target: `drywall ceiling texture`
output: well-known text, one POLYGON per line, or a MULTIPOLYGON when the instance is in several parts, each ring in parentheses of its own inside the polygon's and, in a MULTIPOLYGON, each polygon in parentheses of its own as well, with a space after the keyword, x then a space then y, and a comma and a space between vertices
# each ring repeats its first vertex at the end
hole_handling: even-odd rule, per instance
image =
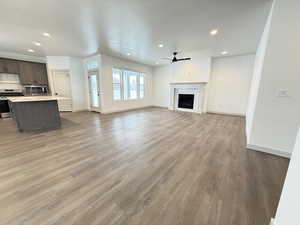
POLYGON ((254 61, 255 55, 247 55, 231 57, 225 57, 213 59, 211 77, 209 85, 208 108, 209 112, 239 115, 245 116, 246 112, 249 96, 250 87, 253 74, 254 61))
POLYGON ((0 51, 14 52, 36 56, 59 55, 65 55, 73 57, 86 57, 98 53, 106 54, 118 57, 124 57, 128 59, 152 65, 162 57, 169 57, 174 50, 187 51, 198 49, 210 49, 212 55, 220 55, 221 51, 226 50, 233 54, 238 54, 252 52, 256 50, 270 6, 270 0, 196 0, 121 0, 86 0, 82 1, 76 0, 62 0, 58 2, 52 0, 28 1, 0 0, 1 11, 0 18, 1 24, 0 51), (219 28, 219 35, 214 38, 209 35, 210 29, 219 28), (49 32, 52 37, 43 37, 42 32, 49 32), (36 40, 43 45, 40 47, 33 45, 36 40), (157 48, 159 43, 164 43, 164 48, 157 48), (30 48, 35 49, 34 53, 26 52, 30 48), (131 55, 127 55, 128 51, 131 55))
POLYGON ((300 37, 300 26, 297 25, 300 18, 300 2, 293 0, 276 0, 274 3, 274 9, 271 21, 270 31, 266 47, 266 50, 259 85, 256 103, 254 109, 253 124, 249 134, 249 140, 248 144, 279 152, 288 155, 292 152, 296 136, 300 122, 300 90, 299 86, 300 80, 300 69, 299 65, 300 51, 300 47, 299 43, 300 37))

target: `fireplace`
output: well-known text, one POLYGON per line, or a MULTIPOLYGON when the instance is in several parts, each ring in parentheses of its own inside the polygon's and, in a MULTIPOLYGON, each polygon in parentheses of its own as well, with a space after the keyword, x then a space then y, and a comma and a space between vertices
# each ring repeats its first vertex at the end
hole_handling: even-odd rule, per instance
POLYGON ((195 108, 194 107, 194 94, 178 94, 178 108, 191 109, 195 108))
POLYGON ((201 113, 206 112, 205 96, 206 86, 207 82, 192 82, 188 83, 186 82, 184 83, 170 83, 170 99, 169 110, 172 110, 188 112, 201 113))

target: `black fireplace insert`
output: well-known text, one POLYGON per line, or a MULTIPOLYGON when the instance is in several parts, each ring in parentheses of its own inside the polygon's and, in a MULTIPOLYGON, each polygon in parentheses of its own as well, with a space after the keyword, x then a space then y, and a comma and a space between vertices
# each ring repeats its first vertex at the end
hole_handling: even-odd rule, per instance
POLYGON ((191 109, 193 109, 194 105, 194 95, 192 94, 179 94, 178 99, 178 108, 191 109))

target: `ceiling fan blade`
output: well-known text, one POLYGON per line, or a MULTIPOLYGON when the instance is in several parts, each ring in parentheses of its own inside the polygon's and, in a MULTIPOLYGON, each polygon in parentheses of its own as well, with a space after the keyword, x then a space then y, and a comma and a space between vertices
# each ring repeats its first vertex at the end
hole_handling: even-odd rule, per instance
POLYGON ((180 58, 182 59, 177 59, 177 61, 182 61, 191 60, 191 58, 180 58))

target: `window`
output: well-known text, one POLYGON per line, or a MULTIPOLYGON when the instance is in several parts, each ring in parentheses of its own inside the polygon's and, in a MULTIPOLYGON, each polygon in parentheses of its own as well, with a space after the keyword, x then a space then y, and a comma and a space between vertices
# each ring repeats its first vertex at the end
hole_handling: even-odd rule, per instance
POLYGON ((132 71, 117 69, 113 69, 113 99, 116 100, 128 100, 133 99, 144 98, 145 96, 145 74, 140 73, 132 71))
POLYGON ((121 79, 122 71, 118 69, 114 69, 113 72, 113 99, 116 100, 121 100, 121 79))
POLYGON ((124 98, 125 100, 130 99, 137 99, 138 93, 138 82, 137 84, 138 79, 138 75, 140 75, 136 72, 128 71, 123 71, 124 83, 124 98))
POLYGON ((139 96, 140 98, 144 98, 145 94, 145 76, 144 74, 140 74, 139 81, 139 85, 140 83, 139 88, 140 88, 139 91, 139 96))

